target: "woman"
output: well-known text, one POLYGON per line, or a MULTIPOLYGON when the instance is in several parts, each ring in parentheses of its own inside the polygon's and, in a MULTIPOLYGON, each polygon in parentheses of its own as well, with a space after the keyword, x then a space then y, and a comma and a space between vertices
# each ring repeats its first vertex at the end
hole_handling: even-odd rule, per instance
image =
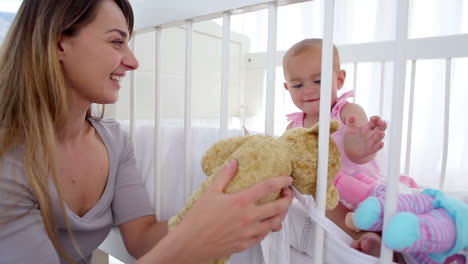
POLYGON ((138 62, 127 45, 133 29, 133 12, 127 0, 24 0, 0 52, 0 166, 0 263, 74 263, 89 262, 92 253, 106 237, 112 226, 118 226, 128 251, 142 263, 199 263, 243 250, 257 243, 271 231, 279 230, 292 198, 292 192, 287 188, 291 183, 291 177, 277 177, 237 194, 223 194, 223 190, 238 169, 235 160, 221 171, 204 196, 200 198, 181 224, 172 232, 167 235, 167 223, 158 221, 152 211, 142 185, 136 174, 135 161, 132 148, 127 135, 122 132, 117 122, 93 117, 90 108, 92 103, 103 104, 113 103, 117 100, 121 79, 126 72, 138 68, 138 62), (283 197, 272 203, 261 206, 254 204, 259 198, 283 188, 283 197))

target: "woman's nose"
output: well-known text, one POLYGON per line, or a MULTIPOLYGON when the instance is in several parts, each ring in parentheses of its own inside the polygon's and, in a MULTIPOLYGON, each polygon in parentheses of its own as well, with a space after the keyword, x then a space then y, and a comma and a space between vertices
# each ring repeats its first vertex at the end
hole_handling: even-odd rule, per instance
POLYGON ((135 70, 139 67, 139 63, 134 54, 130 49, 127 49, 127 52, 124 57, 122 63, 124 65, 131 70, 135 70))

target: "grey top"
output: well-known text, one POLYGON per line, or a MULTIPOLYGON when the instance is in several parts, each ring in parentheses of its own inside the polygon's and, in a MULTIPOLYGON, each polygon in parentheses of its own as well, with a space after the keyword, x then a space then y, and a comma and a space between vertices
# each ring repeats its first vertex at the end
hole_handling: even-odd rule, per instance
MULTIPOLYGON (((118 122, 111 120, 89 120, 102 139, 109 155, 109 177, 103 194, 98 202, 81 218, 65 206, 66 211, 75 238, 85 259, 80 256, 77 252, 69 236, 61 214, 56 190, 54 184, 50 183, 53 208, 60 235, 61 244, 73 259, 80 263, 90 263, 92 253, 102 242, 113 227, 142 216, 154 214, 145 190, 141 180, 137 175, 136 164, 132 145, 127 134, 121 128, 118 122)), ((67 262, 59 256, 48 237, 44 227, 42 217, 34 195, 25 175, 24 158, 24 146, 17 146, 6 154, 0 161, 0 263, 46 263, 50 264, 61 263, 67 262), (15 221, 7 221, 15 218, 15 221)))

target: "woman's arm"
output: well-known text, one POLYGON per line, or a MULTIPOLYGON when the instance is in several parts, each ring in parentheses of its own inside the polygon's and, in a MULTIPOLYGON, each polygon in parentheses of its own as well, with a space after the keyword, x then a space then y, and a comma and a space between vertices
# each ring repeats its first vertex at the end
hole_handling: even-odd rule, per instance
POLYGON ((130 254, 131 255, 136 258, 142 257, 146 253, 155 245, 166 235, 168 231, 167 226, 167 221, 162 221, 158 222, 155 215, 151 215, 149 216, 145 216, 131 220, 123 224, 119 225, 120 232, 122 236, 125 246, 130 254))
POLYGON ((42 263, 59 264, 60 260, 56 250, 48 236, 44 226, 42 215, 25 175, 22 161, 23 157, 18 155, 16 158, 3 157, 0 161, 0 263, 42 263))

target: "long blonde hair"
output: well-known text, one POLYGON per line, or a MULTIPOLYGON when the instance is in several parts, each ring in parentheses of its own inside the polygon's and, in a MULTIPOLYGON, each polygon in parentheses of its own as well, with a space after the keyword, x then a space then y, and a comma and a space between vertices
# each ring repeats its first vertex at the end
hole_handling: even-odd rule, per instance
MULTIPOLYGON (((67 255, 58 241, 58 232, 54 218, 49 189, 49 176, 58 188, 54 156, 55 142, 55 130, 63 125, 67 117, 67 90, 64 76, 58 57, 58 44, 61 36, 78 34, 81 27, 91 22, 96 17, 96 11, 100 1, 94 0, 24 0, 15 18, 0 50, 0 160, 16 145, 24 145, 25 149, 24 161, 26 177, 32 187, 37 205, 40 209, 47 233, 57 251, 69 262, 74 262, 67 255)), ((122 11, 127 21, 128 28, 131 36, 133 28, 133 12, 127 0, 114 0, 122 11)), ((62 215, 66 216, 62 198, 59 194, 62 215)), ((65 217, 69 233, 72 235, 67 218, 65 217)), ((91 115, 90 109, 87 115, 91 115)))

